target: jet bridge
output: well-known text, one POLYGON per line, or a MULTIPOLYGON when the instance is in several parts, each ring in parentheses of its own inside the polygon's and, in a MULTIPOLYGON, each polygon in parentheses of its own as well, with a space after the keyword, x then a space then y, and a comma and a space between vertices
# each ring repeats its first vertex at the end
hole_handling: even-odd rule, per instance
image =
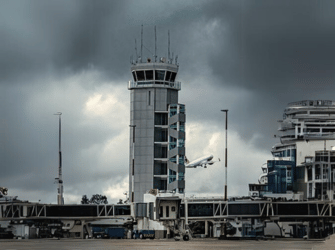
POLYGON ((67 219, 72 218, 85 220, 104 219, 122 217, 131 217, 131 205, 127 204, 95 205, 63 205, 45 204, 25 202, 5 202, 0 204, 0 220, 4 220, 41 219, 67 219))
MULTIPOLYGON (((205 230, 209 230, 208 223, 211 223, 213 232, 210 235, 217 237, 224 235, 226 237, 265 237, 268 225, 275 224, 280 230, 280 237, 284 237, 286 232, 286 237, 308 237, 315 238, 324 237, 333 232, 333 222, 335 218, 335 202, 331 201, 303 201, 265 200, 253 200, 249 199, 224 201, 223 199, 212 199, 208 198, 200 199, 190 199, 176 196, 172 197, 161 197, 157 196, 156 200, 153 219, 162 223, 177 235, 191 237, 189 225, 193 221, 201 221, 205 222, 205 230)), ((206 231, 205 234, 209 235, 206 231)))
MULTIPOLYGON (((133 217, 131 214, 132 209, 130 204, 117 204, 95 205, 91 204, 87 205, 66 205, 46 204, 26 202, 13 199, 8 200, 0 203, 0 221, 11 221, 11 225, 16 228, 27 228, 28 232, 32 224, 35 228, 39 228, 39 237, 49 237, 53 236, 62 237, 75 237, 77 238, 92 237, 92 230, 90 224, 92 222, 107 219, 113 219, 122 220, 125 227, 132 227, 133 221, 133 217)), ((16 235, 20 237, 30 237, 25 235, 16 235)))

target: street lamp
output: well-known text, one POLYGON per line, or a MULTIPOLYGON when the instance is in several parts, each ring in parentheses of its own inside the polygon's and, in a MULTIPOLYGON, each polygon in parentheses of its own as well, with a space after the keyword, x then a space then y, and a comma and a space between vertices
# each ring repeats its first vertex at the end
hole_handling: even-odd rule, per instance
POLYGON ((130 202, 134 202, 134 166, 135 150, 135 131, 136 125, 128 125, 133 129, 133 133, 132 148, 133 148, 132 153, 132 166, 131 170, 132 178, 131 190, 129 190, 129 200, 130 202))
POLYGON ((228 109, 223 109, 225 110, 220 110, 225 113, 225 181, 224 196, 224 200, 227 201, 227 159, 228 161, 227 156, 227 145, 228 131, 227 133, 228 127, 228 109))

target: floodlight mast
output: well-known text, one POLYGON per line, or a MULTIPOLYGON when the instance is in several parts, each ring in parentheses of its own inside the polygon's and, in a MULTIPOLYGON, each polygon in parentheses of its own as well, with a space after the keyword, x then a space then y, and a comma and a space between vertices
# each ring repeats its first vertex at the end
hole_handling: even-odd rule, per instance
POLYGON ((62 160, 61 143, 61 117, 62 113, 61 112, 57 112, 57 113, 53 115, 59 115, 59 161, 58 174, 58 178, 55 178, 56 182, 57 184, 58 182, 58 187, 57 204, 60 205, 64 205, 63 190, 62 170, 62 160))
POLYGON ((227 147, 228 127, 228 109, 224 109, 226 110, 220 110, 225 113, 225 183, 224 196, 224 200, 227 201, 227 170, 227 164, 228 158, 227 151, 228 151, 227 147))
POLYGON ((135 133, 136 125, 130 125, 128 126, 132 128, 133 135, 132 133, 132 171, 132 183, 131 190, 129 190, 129 200, 130 202, 134 202, 134 167, 135 151, 135 133))

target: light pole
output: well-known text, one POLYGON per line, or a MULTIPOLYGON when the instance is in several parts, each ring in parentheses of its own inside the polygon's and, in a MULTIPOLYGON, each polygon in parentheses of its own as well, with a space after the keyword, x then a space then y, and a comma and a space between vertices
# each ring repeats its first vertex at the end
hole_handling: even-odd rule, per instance
POLYGON ((57 113, 53 115, 59 115, 59 163, 58 174, 58 178, 54 178, 56 179, 56 183, 58 183, 58 187, 57 204, 60 205, 64 205, 63 190, 62 170, 62 161, 61 144, 61 117, 62 113, 61 112, 57 112, 57 113))
POLYGON ((228 129, 228 109, 223 109, 225 110, 220 110, 225 113, 225 181, 224 196, 224 200, 227 201, 227 159, 228 161, 227 152, 228 151, 227 147, 228 129))
POLYGON ((132 166, 131 170, 132 176, 132 181, 131 190, 129 190, 129 200, 130 202, 134 202, 134 169, 135 171, 134 167, 135 149, 135 131, 136 125, 128 125, 133 129, 132 144, 132 149, 133 147, 132 154, 132 164, 131 162, 132 166))

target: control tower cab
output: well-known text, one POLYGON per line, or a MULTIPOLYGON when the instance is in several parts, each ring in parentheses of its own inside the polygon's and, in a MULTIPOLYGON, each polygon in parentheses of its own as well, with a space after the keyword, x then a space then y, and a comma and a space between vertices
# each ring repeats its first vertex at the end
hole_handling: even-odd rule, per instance
POLYGON ((146 63, 136 63, 132 65, 131 70, 133 77, 133 81, 129 81, 129 89, 153 87, 158 88, 169 88, 177 90, 180 90, 181 85, 180 82, 175 81, 178 71, 178 65, 166 62, 166 58, 161 58, 159 62, 152 62, 150 58, 148 58, 146 63))

